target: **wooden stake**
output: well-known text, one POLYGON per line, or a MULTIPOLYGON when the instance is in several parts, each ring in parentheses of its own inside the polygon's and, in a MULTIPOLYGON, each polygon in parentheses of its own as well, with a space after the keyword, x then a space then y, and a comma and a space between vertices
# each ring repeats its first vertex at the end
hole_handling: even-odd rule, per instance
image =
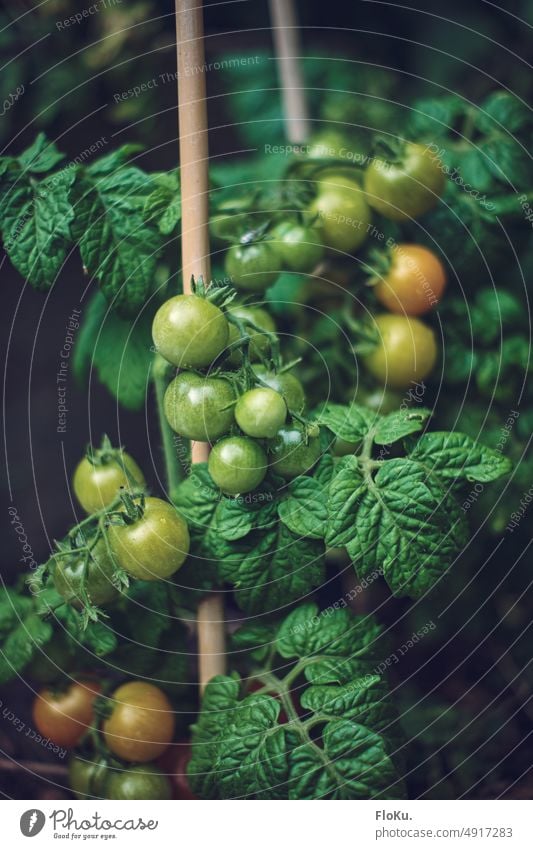
POLYGON ((300 65, 301 49, 299 37, 298 23, 295 6, 295 0, 270 0, 270 6, 274 43, 278 61, 278 67, 281 87, 287 139, 294 144, 299 144, 306 141, 310 133, 310 124, 307 107, 303 78, 300 65))
MULTIPOLYGON (((208 212, 209 190, 208 167, 208 131, 206 97, 205 61, 202 0, 176 0, 176 24, 181 195, 182 207, 182 262, 183 286, 186 293, 191 292, 191 276, 197 280, 201 275, 207 285, 210 279, 210 261, 208 212)), ((210 678, 225 671, 225 631, 223 598, 220 593, 212 593, 200 602, 198 610, 199 683, 202 691, 210 678)), ((207 443, 194 442, 191 447, 193 463, 207 461, 209 448, 207 443)))

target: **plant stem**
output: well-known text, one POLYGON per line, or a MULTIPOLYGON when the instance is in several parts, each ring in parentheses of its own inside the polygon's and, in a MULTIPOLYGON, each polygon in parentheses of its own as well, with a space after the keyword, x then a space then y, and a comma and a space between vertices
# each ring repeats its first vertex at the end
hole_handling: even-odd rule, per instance
POLYGON ((184 470, 178 459, 175 442, 175 436, 166 419, 163 402, 166 388, 166 381, 164 375, 157 370, 153 375, 153 381, 156 398, 159 426, 161 435, 166 474, 167 491, 171 496, 174 491, 184 476, 184 470))

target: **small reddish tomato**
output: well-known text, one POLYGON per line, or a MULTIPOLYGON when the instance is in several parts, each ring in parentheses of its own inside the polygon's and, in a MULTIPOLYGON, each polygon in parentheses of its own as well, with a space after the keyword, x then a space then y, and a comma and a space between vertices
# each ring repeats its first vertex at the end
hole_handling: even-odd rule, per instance
POLYGON ((169 778, 173 785, 173 799, 194 800, 198 798, 192 792, 190 788, 187 772, 187 767, 192 755, 192 751, 190 741, 182 739, 170 745, 168 749, 157 759, 156 763, 160 770, 169 778))
POLYGON ((423 246, 410 244, 399 244, 393 249, 390 268, 374 289, 377 298, 390 312, 415 316, 425 314, 440 301, 446 285, 446 274, 442 263, 434 253, 423 246))
POLYGON ((93 721, 93 703, 96 697, 101 691, 101 687, 97 683, 88 681, 73 682, 66 690, 59 691, 51 689, 43 689, 36 698, 33 707, 33 720, 36 727, 42 736, 50 738, 56 745, 68 748, 74 747, 80 740, 93 721))

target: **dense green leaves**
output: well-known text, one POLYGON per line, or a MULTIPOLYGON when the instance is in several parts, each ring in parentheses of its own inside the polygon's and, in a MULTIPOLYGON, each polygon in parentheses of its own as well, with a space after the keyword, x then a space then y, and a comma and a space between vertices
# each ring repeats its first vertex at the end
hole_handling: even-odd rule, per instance
POLYGON ((502 453, 487 447, 475 441, 465 434, 454 432, 434 432, 426 434, 419 439, 410 455, 411 459, 423 464, 429 474, 447 481, 462 483, 463 479, 485 483, 495 480, 501 476, 510 472, 512 464, 502 453))
POLYGON ((0 593, 0 683, 4 683, 21 671, 32 658, 37 648, 45 644, 50 638, 52 634, 52 626, 38 615, 34 599, 20 595, 14 591, 4 589, 0 593))

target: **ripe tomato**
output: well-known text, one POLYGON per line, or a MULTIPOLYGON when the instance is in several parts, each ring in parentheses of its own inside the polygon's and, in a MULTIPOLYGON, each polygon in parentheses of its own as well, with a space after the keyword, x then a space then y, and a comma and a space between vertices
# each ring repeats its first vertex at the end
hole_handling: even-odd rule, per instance
POLYGON ((356 181, 344 176, 333 174, 325 176, 318 182, 318 193, 310 208, 310 213, 318 215, 318 221, 316 226, 320 228, 324 245, 332 250, 344 252, 351 252, 356 250, 367 238, 371 215, 363 190, 356 181))
POLYGON ((300 415, 305 408, 306 402, 306 396, 301 382, 291 372, 284 372, 277 374, 273 372, 268 372, 266 368, 262 366, 256 366, 254 369, 256 375, 271 388, 282 395, 286 403, 287 409, 300 415))
POLYGON ((315 465, 321 455, 320 441, 317 436, 307 436, 300 424, 282 426, 277 435, 269 442, 269 452, 273 470, 278 474, 287 479, 291 479, 308 471, 315 465))
POLYGON ((421 144, 407 143, 402 156, 397 162, 375 157, 365 172, 364 185, 369 204, 386 217, 393 220, 416 219, 435 206, 445 187, 445 176, 440 162, 428 148, 421 144))
POLYGON ((418 319, 390 314, 383 314, 375 318, 376 327, 379 334, 379 340, 375 348, 363 358, 367 369, 377 378, 387 385, 397 389, 406 389, 414 382, 419 382, 429 375, 435 364, 437 356, 437 345, 434 332, 418 319))
POLYGON ((53 565, 53 579, 56 590, 66 601, 76 607, 80 608, 84 606, 84 599, 82 593, 83 578, 85 573, 85 589, 90 601, 97 606, 109 603, 119 595, 119 591, 112 581, 114 575, 117 571, 117 567, 106 544, 105 540, 100 539, 90 553, 87 566, 84 555, 74 554, 70 557, 56 555, 51 558, 53 565))
POLYGON ((277 250, 285 266, 292 271, 302 273, 310 273, 324 257, 324 247, 321 241, 321 235, 318 228, 296 223, 284 221, 275 227, 271 234, 277 250))
POLYGON ((244 437, 229 437, 218 442, 211 451, 208 462, 208 470, 215 484, 225 493, 229 495, 236 495, 249 492, 256 488, 264 479, 267 468, 267 455, 259 443, 244 437))
MULTIPOLYGON (((268 333, 276 333, 276 326, 274 321, 268 312, 260 307, 232 306, 229 312, 239 319, 252 321, 255 325, 268 333)), ((251 361, 259 361, 263 356, 268 354, 270 350, 270 344, 268 336, 245 326, 245 329, 251 338, 249 346, 249 353, 251 361)), ((238 366, 242 363, 242 352, 236 348, 231 354, 228 360, 231 365, 238 366)), ((230 323, 230 328, 228 344, 230 344, 238 339, 240 335, 236 326, 230 323)))
POLYGON ((121 770, 111 770, 109 776, 106 787, 106 798, 114 800, 168 800, 172 798, 172 788, 169 779, 155 766, 151 764, 141 764, 121 770))
POLYGON ((183 564, 189 551, 190 541, 187 523, 170 503, 158 498, 146 497, 144 504, 144 512, 138 519, 127 524, 110 524, 107 531, 111 551, 120 567, 129 574, 136 578, 147 581, 165 579, 174 574, 183 564))
POLYGON ((154 318, 152 330, 154 344, 160 354, 168 361, 177 367, 198 368, 207 367, 225 349, 228 340, 229 328, 224 314, 217 306, 203 298, 193 295, 178 295, 166 301, 158 310, 154 318))
POLYGON ((157 687, 144 681, 134 680, 122 685, 112 694, 114 704, 112 714, 104 720, 102 728, 106 744, 112 753, 129 762, 145 762, 155 759, 171 743, 174 733, 175 719, 171 704, 163 691, 157 687))
POLYGON ((281 269, 281 263, 279 255, 271 243, 263 240, 245 245, 237 245, 230 248, 226 254, 225 271, 230 278, 234 286, 238 289, 250 292, 263 292, 276 281, 281 269))
POLYGON ((434 253, 423 246, 407 244, 398 244, 393 251, 389 270, 374 288, 377 299, 391 312, 416 316, 427 312, 440 301, 446 284, 446 277, 443 265, 434 253))
POLYGON ((282 396, 271 388, 259 388, 249 390, 239 397, 235 409, 235 418, 240 428, 246 435, 256 438, 268 438, 273 437, 286 420, 287 408, 282 396))
POLYGON ((130 487, 130 478, 138 487, 144 487, 145 483, 143 473, 133 458, 125 452, 121 452, 122 463, 115 460, 105 463, 94 464, 86 457, 81 460, 76 468, 73 478, 73 486, 76 497, 83 509, 89 514, 96 512, 110 505, 118 495, 121 487, 130 487))
POLYGON ((226 379, 206 377, 192 372, 182 372, 168 385, 164 398, 164 412, 170 426, 175 432, 190 440, 211 442, 228 432, 234 421, 234 407, 235 395, 232 385, 226 379))
POLYGON ((57 691, 49 689, 42 690, 35 699, 32 712, 34 724, 41 735, 50 738, 56 745, 68 748, 74 747, 80 740, 93 720, 93 702, 102 689, 98 684, 90 681, 73 682, 66 690, 57 691))
POLYGON ((105 798, 104 794, 104 790, 107 780, 109 770, 104 760, 91 760, 77 754, 70 759, 68 772, 70 789, 78 799, 95 798, 105 798))

